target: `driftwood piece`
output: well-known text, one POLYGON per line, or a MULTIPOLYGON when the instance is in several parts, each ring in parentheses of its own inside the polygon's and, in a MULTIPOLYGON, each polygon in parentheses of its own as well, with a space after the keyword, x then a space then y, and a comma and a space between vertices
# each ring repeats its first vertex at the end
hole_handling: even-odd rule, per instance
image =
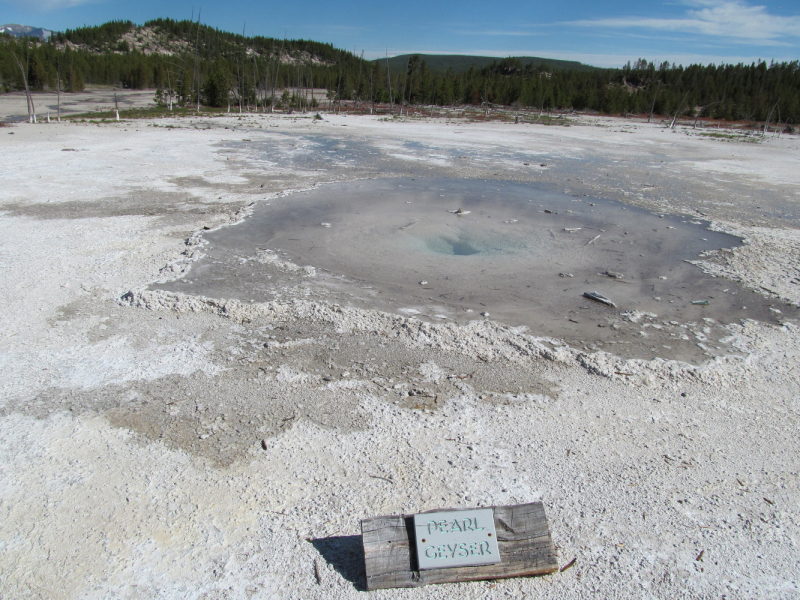
POLYGON ((558 564, 542 502, 528 504, 494 507, 494 518, 501 560, 499 564, 418 571, 414 538, 414 524, 413 515, 384 516, 362 520, 362 540, 364 551, 366 574, 366 586, 368 590, 407 587, 418 587, 423 585, 549 574, 558 570, 558 564))
POLYGON ((591 292, 584 292, 583 296, 587 298, 606 305, 612 307, 616 307, 615 303, 606 297, 599 293, 595 291, 591 292))

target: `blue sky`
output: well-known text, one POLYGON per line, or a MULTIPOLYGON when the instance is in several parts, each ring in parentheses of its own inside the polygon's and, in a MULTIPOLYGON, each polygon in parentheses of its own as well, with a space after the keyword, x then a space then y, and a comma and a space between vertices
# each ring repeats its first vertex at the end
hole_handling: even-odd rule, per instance
POLYGON ((657 62, 666 60, 681 64, 697 63, 748 62, 758 59, 788 61, 800 59, 800 6, 798 0, 754 3, 743 0, 689 0, 652 3, 646 2, 593 0, 543 1, 536 0, 452 1, 409 0, 399 3, 357 0, 258 3, 252 0, 174 0, 168 3, 156 0, 0 0, 0 24, 17 23, 55 30, 98 24, 115 19, 129 19, 139 24, 156 17, 189 18, 201 8, 203 24, 240 33, 246 21, 246 34, 311 39, 364 53, 366 58, 382 57, 387 47, 390 55, 412 52, 470 54, 497 56, 528 55, 575 60, 599 66, 617 67, 641 57, 657 62))

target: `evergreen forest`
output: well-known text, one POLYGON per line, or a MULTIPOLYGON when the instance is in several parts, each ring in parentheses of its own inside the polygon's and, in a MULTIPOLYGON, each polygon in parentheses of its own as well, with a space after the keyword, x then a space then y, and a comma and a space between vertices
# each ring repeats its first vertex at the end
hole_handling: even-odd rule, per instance
POLYGON ((171 105, 244 106, 266 110, 354 102, 372 110, 378 105, 469 105, 529 108, 541 111, 594 111, 610 115, 642 114, 691 116, 743 121, 770 121, 791 124, 800 123, 800 63, 794 62, 680 66, 666 62, 657 65, 642 58, 619 69, 599 69, 508 58, 469 68, 432 68, 420 54, 403 57, 406 61, 366 60, 356 54, 316 41, 248 37, 216 29, 192 20, 155 19, 140 26, 125 20, 56 33, 47 41, 0 34, 0 90, 7 92, 21 89, 79 91, 87 85, 112 85, 135 89, 155 89, 158 102, 171 105), (325 89, 324 99, 311 91, 325 89))

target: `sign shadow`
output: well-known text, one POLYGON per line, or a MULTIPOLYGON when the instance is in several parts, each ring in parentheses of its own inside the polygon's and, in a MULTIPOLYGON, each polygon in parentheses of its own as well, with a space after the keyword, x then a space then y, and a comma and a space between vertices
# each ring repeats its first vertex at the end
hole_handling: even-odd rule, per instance
POLYGON ((364 555, 361 535, 354 535, 350 536, 333 536, 325 538, 318 538, 310 540, 312 544, 326 562, 332 566, 344 579, 352 583, 357 591, 367 591, 366 584, 366 573, 364 555))

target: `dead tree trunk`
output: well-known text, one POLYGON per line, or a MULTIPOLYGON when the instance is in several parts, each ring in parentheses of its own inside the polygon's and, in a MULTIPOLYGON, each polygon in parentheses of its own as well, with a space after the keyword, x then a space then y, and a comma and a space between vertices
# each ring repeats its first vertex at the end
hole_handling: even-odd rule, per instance
POLYGON ((313 70, 310 65, 309 67, 309 82, 311 99, 310 102, 313 107, 315 100, 314 93, 313 70))
POLYGON ((255 112, 258 113, 258 73, 256 61, 256 53, 254 50, 253 57, 254 91, 255 97, 255 112))
POLYGON ((341 89, 342 69, 341 62, 341 55, 339 58, 339 73, 337 85, 337 91, 336 95, 337 103, 337 114, 339 114, 341 107, 341 97, 340 93, 341 89))
POLYGON ((690 89, 689 91, 687 91, 682 100, 669 126, 670 129, 674 128, 674 126, 678 117, 679 116, 684 104, 686 99, 691 91, 690 89))
POLYGON ((391 73, 388 56, 388 47, 386 50, 387 73, 389 90, 390 104, 390 114, 394 113, 393 112, 393 98, 391 86, 391 73))
POLYGON ((355 107, 358 111, 358 104, 361 82, 361 77, 363 62, 363 58, 364 52, 362 49, 359 65, 359 71, 357 87, 356 86, 355 100, 356 105, 355 107))
POLYGON ((404 107, 406 103, 405 96, 406 98, 406 90, 408 79, 408 68, 410 64, 410 56, 407 61, 407 65, 406 69, 403 74, 402 88, 401 101, 400 115, 402 116, 404 107))
POLYGON ((22 74, 26 97, 29 120, 30 124, 36 123, 36 117, 34 104, 29 89, 26 70, 18 57, 14 54, 15 61, 16 61, 22 74))
MULTIPOLYGON (((245 87, 244 76, 245 78, 244 59, 246 51, 245 35, 246 27, 246 20, 243 26, 242 52, 241 65, 241 75, 239 89, 240 96, 239 101, 239 113, 242 114, 243 102, 243 98, 245 87)), ((237 65, 237 74, 239 71, 239 65, 237 65)))
MULTIPOLYGON (((267 81, 265 84, 265 102, 266 100, 266 85, 272 85, 273 81, 272 81, 274 54, 274 43, 273 41, 271 48, 269 61, 267 65, 267 81)), ((270 113, 272 113, 272 106, 274 103, 274 86, 271 90, 270 107, 270 113)))
POLYGON ((408 75, 409 79, 408 86, 408 103, 406 107, 406 114, 408 117, 411 104, 411 98, 413 87, 413 65, 411 68, 412 72, 408 75))
POLYGON ((646 122, 650 123, 653 115, 655 103, 656 101, 657 95, 661 85, 661 82, 659 81, 656 91, 653 97, 653 99, 648 117, 648 121, 646 122))
POLYGON ((282 42, 276 62, 272 84, 272 93, 270 111, 272 113, 274 112, 275 96, 275 91, 277 83, 277 79, 279 74, 280 69, 280 65, 285 38, 282 42))
POLYGON ((778 98, 778 101, 773 106, 768 113, 764 127, 763 134, 761 134, 765 136, 768 131, 770 121, 773 113, 778 106, 779 102, 780 102, 780 98, 778 98))
POLYGON ((57 118, 58 122, 61 122, 60 98, 60 72, 61 71, 57 70, 57 92, 58 96, 57 107, 57 118))
POLYGON ((540 93, 540 111, 538 116, 539 120, 541 118, 543 113, 544 95, 544 88, 542 85, 540 93))
POLYGON ((239 63, 237 61, 237 92, 239 103, 239 113, 242 114, 242 87, 243 89, 241 72, 239 63))
POLYGON ((375 109, 374 88, 374 71, 371 67, 369 71, 370 93, 370 115, 374 114, 375 109))
POLYGON ((196 34, 196 40, 194 52, 194 56, 192 76, 192 87, 191 92, 194 93, 195 89, 195 80, 197 80, 197 110, 199 113, 200 103, 200 92, 199 73, 197 61, 199 38, 199 33, 200 29, 199 25, 201 16, 201 8, 198 13, 197 29, 196 34))
POLYGON ((168 110, 172 112, 172 99, 173 91, 171 85, 171 84, 170 70, 168 66, 167 70, 168 86, 167 95, 168 93, 167 99, 168 97, 168 110))
POLYGON ((698 114, 695 119, 695 121, 693 125, 693 129, 696 129, 699 119, 702 115, 703 112, 708 108, 714 105, 719 103, 719 101, 711 103, 710 103, 703 107, 698 114))

